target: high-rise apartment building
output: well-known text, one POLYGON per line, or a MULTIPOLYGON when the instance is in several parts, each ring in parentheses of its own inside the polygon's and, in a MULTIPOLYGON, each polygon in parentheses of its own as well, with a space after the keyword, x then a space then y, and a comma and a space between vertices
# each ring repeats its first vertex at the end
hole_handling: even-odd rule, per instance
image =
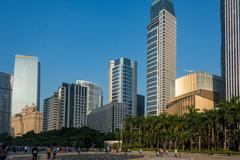
POLYGON ((14 74, 13 83, 12 107, 12 115, 19 113, 20 113, 24 106, 28 105, 32 105, 32 104, 36 106, 38 111, 39 111, 40 105, 40 63, 37 57, 18 55, 15 58, 14 74))
POLYGON ((110 61, 108 70, 109 74, 109 104, 113 101, 125 103, 127 107, 126 110, 126 114, 127 116, 136 115, 137 99, 137 62, 126 58, 118 58, 120 59, 110 61))
POLYGON ((176 18, 172 0, 154 0, 151 7, 151 21, 148 26, 147 45, 147 115, 151 116, 152 115, 158 115, 166 110, 166 106, 170 98, 170 93, 171 83, 173 83, 176 77, 176 18))
POLYGON ((6 73, 4 73, 0 72, 0 134, 3 133, 10 133, 10 126, 11 108, 12 90, 12 76, 6 73))
POLYGON ((238 98, 240 95, 240 41, 239 43, 240 35, 240 0, 221 0, 221 30, 222 34, 221 59, 221 64, 222 76, 225 80, 226 100, 229 100, 228 101, 233 97, 237 96, 238 98))
POLYGON ((96 85, 90 82, 86 81, 78 80, 75 84, 62 83, 57 92, 51 97, 44 100, 44 113, 43 117, 44 117, 43 121, 44 131, 47 131, 56 129, 60 129, 63 127, 67 127, 67 128, 71 127, 80 128, 87 125, 87 116, 92 110, 97 108, 102 107, 103 100, 103 96, 102 89, 96 85))
POLYGON ((57 91, 54 95, 44 100, 43 117, 43 131, 56 130, 58 130, 60 127, 60 110, 59 105, 58 94, 57 91))

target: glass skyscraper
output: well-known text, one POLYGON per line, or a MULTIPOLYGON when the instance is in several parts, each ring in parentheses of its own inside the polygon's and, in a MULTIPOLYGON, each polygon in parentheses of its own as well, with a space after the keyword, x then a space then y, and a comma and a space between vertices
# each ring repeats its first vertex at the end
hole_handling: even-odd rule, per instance
POLYGON ((151 116, 158 115, 162 113, 166 110, 166 106, 170 98, 170 91, 171 85, 174 81, 176 77, 176 18, 172 0, 154 0, 151 7, 151 21, 148 26, 147 45, 147 111, 147 115, 151 116))
POLYGON ((118 58, 120 59, 110 61, 109 66, 109 103, 113 102, 113 101, 125 103, 127 107, 126 112, 126 116, 135 115, 136 115, 137 99, 137 62, 126 58, 118 58))
POLYGON ((225 86, 226 100, 229 100, 228 101, 232 98, 237 96, 238 98, 240 95, 240 42, 240 0, 221 0, 221 30, 222 34, 221 59, 221 64, 222 76, 225 80, 225 86))
POLYGON ((11 111, 11 107, 12 89, 12 76, 6 73, 4 73, 0 72, 0 134, 3 133, 10 133, 10 123, 11 111))
POLYGON ((37 106, 37 110, 39 111, 40 105, 40 63, 37 57, 18 55, 16 55, 15 60, 14 74, 13 83, 12 107, 12 115, 16 114, 21 112, 21 111, 26 105, 30 106, 33 104, 37 106))

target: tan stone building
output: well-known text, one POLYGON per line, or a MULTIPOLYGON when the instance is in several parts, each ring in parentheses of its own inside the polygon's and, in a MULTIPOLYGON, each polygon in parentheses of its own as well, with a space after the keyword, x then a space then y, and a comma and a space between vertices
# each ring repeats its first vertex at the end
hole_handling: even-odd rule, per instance
POLYGON ((179 78, 175 80, 175 83, 171 89, 171 93, 172 97, 170 101, 167 105, 167 110, 165 111, 169 114, 173 114, 182 115, 187 112, 189 111, 189 107, 195 107, 195 109, 197 109, 201 112, 212 109, 222 100, 224 100, 224 82, 221 77, 202 72, 194 72, 179 78))
POLYGON ((37 110, 36 106, 32 105, 33 106, 26 106, 24 109, 23 108, 21 113, 17 114, 11 119, 12 131, 13 136, 18 137, 16 136, 21 136, 24 134, 25 134, 30 131, 34 131, 34 133, 38 133, 42 132, 42 128, 43 114, 37 110))

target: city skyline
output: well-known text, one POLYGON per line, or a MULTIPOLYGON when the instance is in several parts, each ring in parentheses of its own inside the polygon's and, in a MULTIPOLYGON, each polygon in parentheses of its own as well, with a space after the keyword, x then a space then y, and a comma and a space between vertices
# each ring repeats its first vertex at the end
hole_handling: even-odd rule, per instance
MULTIPOLYGON (((103 49, 98 45, 90 51, 80 47, 75 47, 85 45, 89 46, 91 44, 89 40, 71 43, 67 42, 65 47, 60 45, 64 41, 56 41, 56 43, 50 43, 49 41, 43 42, 47 37, 39 36, 39 40, 35 39, 32 43, 28 43, 30 39, 28 32, 22 37, 24 29, 22 27, 27 23, 19 24, 19 30, 12 26, 8 31, 13 30, 19 34, 16 39, 23 40, 22 46, 14 45, 13 49, 7 49, 8 45, 4 45, 0 52, 5 54, 0 54, 0 61, 3 65, 0 71, 13 73, 13 67, 9 64, 13 64, 14 54, 21 53, 28 55, 38 56, 43 65, 42 73, 42 86, 41 107, 43 104, 43 99, 50 96, 59 83, 64 82, 73 82, 77 79, 82 79, 91 81, 102 87, 104 91, 104 105, 107 101, 107 64, 109 60, 122 56, 136 60, 139 65, 139 72, 138 76, 139 82, 138 93, 146 95, 146 78, 145 73, 146 69, 146 35, 147 31, 146 26, 149 22, 149 15, 150 11, 149 7, 153 1, 141 2, 134 0, 130 1, 113 2, 107 1, 100 4, 98 3, 93 5, 94 9, 103 7, 109 9, 105 11, 101 10, 93 12, 90 16, 94 15, 100 11, 103 21, 109 18, 107 14, 116 3, 122 7, 126 4, 130 4, 126 8, 126 13, 120 16, 119 13, 112 13, 120 18, 122 27, 121 32, 126 33, 125 37, 118 34, 114 37, 110 36, 107 37, 108 41, 103 41, 106 43, 120 37, 120 39, 112 47, 108 48, 101 43, 103 49), (88 68, 90 69, 82 73, 77 71, 77 67, 88 68), (130 26, 127 20, 135 20, 137 25, 130 26), (90 57, 94 56, 97 61, 90 62, 90 57), (127 15, 133 7, 135 7, 132 15, 127 15), (61 76, 62 72, 68 74, 68 77, 61 76), (88 73, 99 73, 101 76, 92 75, 88 73), (126 44, 133 40, 132 47, 126 44), (57 64, 60 63, 65 63, 64 68, 57 64), (145 18, 137 20, 141 15, 145 18), (129 40, 125 43, 126 35, 129 40), (57 49, 64 47, 63 51, 57 49), (71 69, 74 73, 67 72, 71 69), (58 73, 56 69, 63 71, 58 73), (130 17, 126 20, 123 20, 128 16, 130 17), (81 64, 81 60, 86 62, 81 64), (76 54, 79 59, 75 58, 76 54), (133 28, 136 29, 133 33, 133 28), (83 45, 79 42, 84 42, 83 45), (99 66, 96 70, 96 65, 99 66), (140 36, 134 36, 138 34, 140 36), (125 38, 123 42, 123 37, 125 38), (72 56, 70 56, 72 51, 72 56)), ((204 71, 216 74, 220 73, 220 40, 219 11, 220 5, 218 1, 205 2, 210 4, 205 7, 203 1, 199 2, 188 2, 185 6, 181 6, 182 2, 175 0, 174 3, 178 22, 177 26, 178 30, 177 55, 177 68, 178 76, 185 74, 184 69, 191 69, 204 71), (194 43, 195 37, 201 37, 200 33, 206 36, 208 32, 215 33, 215 38, 209 37, 207 41, 200 38, 201 41, 196 40, 198 43, 194 43), (214 22, 207 23, 206 28, 200 25, 204 18, 211 10, 211 14, 207 20, 214 22), (194 15, 198 15, 198 24, 202 30, 197 30, 196 21, 186 22, 194 15), (209 64, 205 64, 203 60, 207 57, 215 63, 209 64), (193 12, 192 16, 186 15, 185 8, 190 7, 189 11, 193 12), (190 8, 196 3, 200 7, 197 9, 190 8), (207 12, 199 15, 201 9, 207 12), (209 42, 213 40, 215 47, 209 42), (202 63, 196 63, 195 59, 196 59, 202 63), (199 48, 195 47, 198 44, 199 48), (190 39, 185 38, 190 37, 190 39)), ((79 3, 86 3, 86 7, 93 3, 81 2, 68 3, 69 8, 63 11, 69 14, 62 19, 66 19, 69 15, 75 15, 73 20, 69 20, 72 24, 64 30, 60 27, 55 29, 47 25, 44 19, 46 15, 42 17, 39 14, 42 5, 38 8, 37 13, 33 11, 33 17, 26 17, 24 10, 19 19, 26 18, 31 20, 32 27, 28 28, 30 33, 39 34, 35 33, 45 24, 46 29, 41 30, 45 34, 52 30, 51 38, 62 38, 55 35, 62 30, 67 41, 76 40, 76 37, 72 39, 68 36, 72 35, 70 30, 77 31, 73 26, 75 23, 79 26, 77 35, 83 35, 86 39, 84 27, 74 20, 81 15, 89 16, 88 14, 81 12, 79 3), (34 16, 40 16, 40 18, 39 22, 33 20, 34 16), (71 6, 76 3, 76 7, 71 6), (56 37, 52 37, 54 34, 56 37)), ((103 31, 103 33, 98 33, 98 37, 102 35, 107 33, 116 32, 116 30, 110 30, 106 33, 105 25, 101 25, 97 32, 103 31)), ((8 15, 11 20, 6 20, 6 24, 17 22, 15 12, 8 15)), ((57 15, 51 13, 49 8, 54 7, 51 3, 45 14, 50 12, 50 19, 57 15)), ((59 3, 55 10, 59 12, 59 10, 66 3, 59 3)), ((103 38, 97 38, 94 44, 97 44, 103 38)), ((89 31, 93 29, 86 20, 89 31)), ((12 35, 10 34, 7 40, 10 41, 12 35)), ((113 21, 114 26, 119 24, 115 21, 113 21)), ((57 19, 56 21, 61 24, 63 22, 57 19)), ((2 6, 12 6, 9 3, 2 6)), ((35 7, 36 4, 29 4, 30 6, 35 7)), ((0 30, 5 29, 3 25, 0 30)), ((3 37, 7 36, 3 33, 3 37)))

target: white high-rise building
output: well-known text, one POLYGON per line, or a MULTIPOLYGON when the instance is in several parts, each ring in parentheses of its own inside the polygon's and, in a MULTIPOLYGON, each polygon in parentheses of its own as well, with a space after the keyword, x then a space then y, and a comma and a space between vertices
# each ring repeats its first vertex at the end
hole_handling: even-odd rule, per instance
POLYGON ((225 80, 226 99, 227 101, 231 100, 231 98, 240 96, 240 0, 221 0, 221 25, 222 39, 221 64, 222 76, 225 80))
POLYGON ((13 83, 12 104, 12 110, 11 114, 14 115, 18 113, 21 113, 22 109, 27 105, 29 106, 34 105, 36 106, 38 111, 40 110, 40 63, 37 57, 18 55, 16 55, 15 61, 14 72, 13 83))
POLYGON ((127 116, 132 116, 136 115, 137 101, 137 62, 126 58, 118 58, 120 59, 110 61, 109 66, 108 73, 109 71, 109 103, 113 102, 113 101, 125 103, 127 107, 126 112, 125 112, 127 116))
POLYGON ((154 0, 151 7, 151 21, 148 27, 147 46, 147 111, 147 115, 150 116, 158 115, 162 113, 166 110, 166 106, 170 98, 170 92, 171 84, 175 82, 176 76, 176 18, 172 0, 154 0))

